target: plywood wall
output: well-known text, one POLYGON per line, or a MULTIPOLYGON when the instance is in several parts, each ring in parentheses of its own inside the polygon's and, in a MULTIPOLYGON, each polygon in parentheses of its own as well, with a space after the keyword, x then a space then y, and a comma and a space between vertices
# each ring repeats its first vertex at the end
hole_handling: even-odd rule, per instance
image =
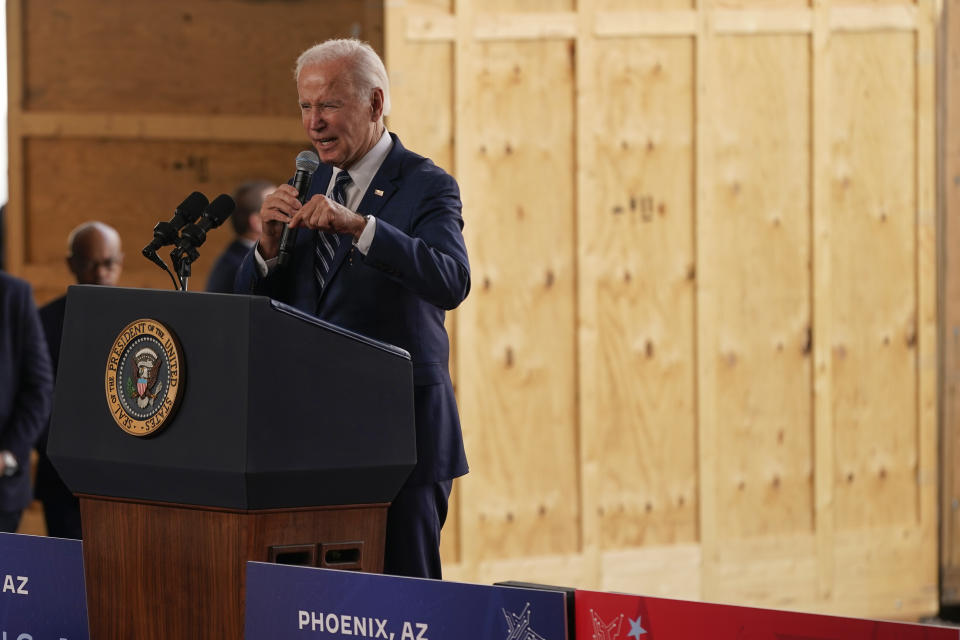
MULTIPOLYGON (((10 200, 7 212, 7 270, 30 279, 40 303, 61 294, 71 280, 64 261, 67 233, 83 220, 100 219, 119 228, 127 259, 120 285, 171 288, 169 277, 139 255, 157 221, 169 219, 178 203, 195 189, 211 198, 251 179, 286 181, 293 172, 296 153, 307 146, 299 122, 292 68, 298 53, 315 42, 334 36, 359 36, 382 51, 383 7, 348 0, 319 3, 298 0, 291 2, 200 1, 146 2, 84 2, 57 0, 42 3, 13 0, 7 3, 8 24, 10 200)), ((202 289, 213 260, 233 237, 229 226, 211 234, 194 269, 190 289, 202 289)))
POLYGON ((524 579, 577 586, 868 616, 911 618, 937 610, 937 294, 935 204, 935 32, 941 9, 937 1, 703 0, 482 2, 410 1, 387 5, 386 54, 398 91, 390 126, 413 148, 447 161, 462 186, 474 288, 456 316, 454 368, 472 472, 459 482, 444 545, 447 577, 470 580, 524 579))
MULTIPOLYGON (((11 195, 8 213, 8 268, 32 281, 42 302, 59 294, 70 280, 62 261, 66 233, 81 220, 98 217, 120 228, 128 255, 124 285, 167 288, 167 277, 138 256, 154 225, 194 188, 214 196, 253 176, 285 181, 303 141, 289 71, 299 50, 332 35, 358 35, 385 53, 394 91, 390 129, 459 178, 474 282, 470 299, 450 317, 455 378, 472 472, 456 484, 443 549, 447 578, 481 582, 506 579, 866 616, 915 618, 937 607, 937 309, 935 161, 935 35, 942 8, 937 0, 409 0, 397 2, 100 2, 9 2, 11 195)), ((197 289, 230 233, 214 235, 193 274, 197 289)))

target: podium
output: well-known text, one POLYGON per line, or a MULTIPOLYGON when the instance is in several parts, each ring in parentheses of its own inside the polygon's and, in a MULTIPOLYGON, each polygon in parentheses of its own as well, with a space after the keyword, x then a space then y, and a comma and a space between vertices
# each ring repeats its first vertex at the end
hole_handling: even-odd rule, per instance
POLYGON ((87 597, 92 638, 240 638, 243 634, 246 560, 382 572, 386 510, 416 462, 412 368, 409 355, 401 349, 360 336, 263 297, 82 286, 69 288, 48 452, 65 483, 80 498, 87 597), (158 372, 165 359, 170 366, 161 374, 151 373, 151 352, 158 372), (157 333, 164 347, 148 348, 157 333), (155 407, 162 412, 141 421, 155 407))

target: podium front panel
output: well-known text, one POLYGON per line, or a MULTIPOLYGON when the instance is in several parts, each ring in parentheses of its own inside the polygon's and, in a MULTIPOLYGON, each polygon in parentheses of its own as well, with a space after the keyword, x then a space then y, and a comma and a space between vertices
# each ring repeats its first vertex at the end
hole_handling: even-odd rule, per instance
POLYGON ((74 286, 69 289, 48 452, 72 492, 152 501, 249 509, 389 502, 415 462, 411 363, 406 352, 351 333, 283 307, 263 297, 86 286, 74 286), (152 435, 137 437, 122 430, 112 418, 105 391, 107 360, 116 338, 128 324, 144 317, 160 322, 176 335, 182 354, 181 403, 167 425, 152 435))

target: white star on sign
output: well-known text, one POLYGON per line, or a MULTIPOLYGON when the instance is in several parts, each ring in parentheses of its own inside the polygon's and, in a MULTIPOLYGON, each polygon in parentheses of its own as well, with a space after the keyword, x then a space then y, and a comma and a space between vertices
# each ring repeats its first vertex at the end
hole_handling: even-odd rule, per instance
POLYGON ((646 635, 647 632, 640 625, 641 618, 639 615, 636 620, 628 619, 631 627, 630 631, 627 635, 630 637, 633 637, 639 640, 641 635, 646 635))

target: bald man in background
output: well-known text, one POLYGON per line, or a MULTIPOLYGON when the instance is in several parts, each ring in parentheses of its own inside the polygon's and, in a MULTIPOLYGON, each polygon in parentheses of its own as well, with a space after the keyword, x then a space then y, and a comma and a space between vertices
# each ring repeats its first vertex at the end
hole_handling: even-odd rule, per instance
MULTIPOLYGON (((122 271, 123 257, 120 235, 114 228, 101 222, 91 221, 77 227, 68 235, 66 264, 78 284, 116 286, 122 271)), ((49 424, 37 442, 38 460, 34 495, 42 504, 49 536, 78 539, 82 538, 79 504, 77 499, 64 484, 45 453, 49 428, 49 424)), ((65 314, 66 296, 61 296, 40 309, 40 317, 52 361, 55 378, 58 362, 65 314)))

